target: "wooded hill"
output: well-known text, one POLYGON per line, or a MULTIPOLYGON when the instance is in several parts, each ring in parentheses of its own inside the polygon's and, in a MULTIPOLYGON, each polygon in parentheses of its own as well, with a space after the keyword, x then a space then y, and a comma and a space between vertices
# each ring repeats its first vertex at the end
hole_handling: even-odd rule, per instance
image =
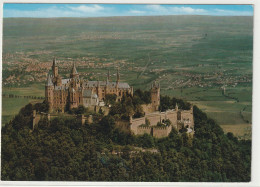
MULTIPOLYGON (((29 104, 21 109, 19 114, 2 128, 2 143, 1 180, 54 181, 163 181, 189 182, 193 181, 236 182, 246 182, 250 181, 251 171, 251 140, 239 140, 231 133, 225 134, 218 124, 217 124, 198 108, 194 105, 195 134, 193 138, 189 137, 185 130, 178 132, 174 127, 168 138, 156 139, 149 135, 137 136, 127 133, 121 132, 115 125, 115 117, 111 114, 104 116, 102 112, 95 114, 93 124, 89 124, 81 125, 82 122, 69 117, 61 116, 50 121, 43 119, 39 122, 38 127, 32 131, 32 113, 33 109, 42 110, 46 110, 46 104, 33 105, 29 104), (148 151, 148 148, 153 148, 154 152, 148 151)), ((171 107, 176 102, 176 98, 162 98, 162 108, 166 109, 171 107)), ((128 103, 134 100, 126 99, 128 103)), ((185 107, 185 101, 182 106, 185 107)))

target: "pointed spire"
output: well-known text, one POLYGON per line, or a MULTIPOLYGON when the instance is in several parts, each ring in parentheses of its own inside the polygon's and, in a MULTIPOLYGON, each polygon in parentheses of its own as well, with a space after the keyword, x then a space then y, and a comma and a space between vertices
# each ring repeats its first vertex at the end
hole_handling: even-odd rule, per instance
POLYGON ((73 78, 77 76, 78 75, 78 71, 77 73, 75 62, 73 62, 73 67, 72 68, 70 77, 73 78))
POLYGON ((48 74, 47 83, 46 81, 46 86, 53 86, 53 84, 50 74, 48 74))
POLYGON ((73 65, 71 73, 74 74, 78 74, 76 68, 75 62, 73 62, 73 65))
POLYGON ((57 66, 56 59, 54 56, 53 61, 53 67, 57 66))

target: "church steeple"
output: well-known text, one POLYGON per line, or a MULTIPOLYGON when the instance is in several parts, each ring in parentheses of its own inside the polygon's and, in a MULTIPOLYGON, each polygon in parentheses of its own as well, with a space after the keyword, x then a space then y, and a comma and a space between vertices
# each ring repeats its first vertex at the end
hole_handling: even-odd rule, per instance
POLYGON ((78 78, 79 76, 78 72, 77 72, 75 63, 74 61, 73 65, 70 76, 70 78, 78 78))

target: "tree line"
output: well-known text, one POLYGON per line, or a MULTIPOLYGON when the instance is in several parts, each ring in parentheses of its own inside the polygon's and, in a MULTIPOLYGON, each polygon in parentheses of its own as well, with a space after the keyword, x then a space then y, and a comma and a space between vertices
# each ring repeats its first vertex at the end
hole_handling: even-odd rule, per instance
POLYGON ((35 99, 45 99, 45 97, 37 96, 23 96, 12 94, 7 94, 3 93, 2 95, 3 97, 14 98, 20 98, 35 99))

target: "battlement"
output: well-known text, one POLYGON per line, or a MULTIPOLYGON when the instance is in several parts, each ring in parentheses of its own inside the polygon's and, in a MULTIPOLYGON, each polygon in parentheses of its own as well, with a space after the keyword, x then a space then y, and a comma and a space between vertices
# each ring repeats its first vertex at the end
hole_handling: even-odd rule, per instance
POLYGON ((165 127, 161 126, 153 126, 152 128, 156 129, 157 130, 165 130, 169 128, 171 126, 163 126, 165 127))
POLYGON ((141 129, 151 129, 153 127, 149 126, 139 126, 136 128, 141 129))

